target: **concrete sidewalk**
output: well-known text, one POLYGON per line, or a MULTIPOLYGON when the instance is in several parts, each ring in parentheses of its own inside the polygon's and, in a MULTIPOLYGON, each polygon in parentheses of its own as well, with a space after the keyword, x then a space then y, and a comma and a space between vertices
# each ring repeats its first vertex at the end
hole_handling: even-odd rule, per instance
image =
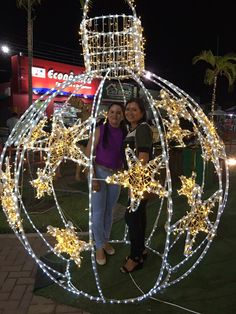
MULTIPOLYGON (((14 234, 0 234, 0 314, 60 314, 66 313, 67 314, 89 314, 89 313, 79 309, 57 303, 50 299, 34 295, 33 292, 37 268, 37 264, 24 248, 22 244, 14 234)), ((29 234, 27 237, 31 245, 34 252, 39 256, 45 255, 45 246, 37 235, 38 234, 29 234)), ((113 223, 124 218, 125 207, 118 203, 114 208, 113 215, 113 223)))
MULTIPOLYGON (((59 314, 65 313, 70 314, 88 314, 87 312, 68 306, 57 303, 50 299, 34 295, 33 291, 37 266, 35 262, 25 250, 23 246, 15 235, 8 234, 4 235, 0 235, 0 314, 59 314)), ((43 254, 42 241, 35 235, 33 234, 28 237, 34 251, 38 254, 43 254)))

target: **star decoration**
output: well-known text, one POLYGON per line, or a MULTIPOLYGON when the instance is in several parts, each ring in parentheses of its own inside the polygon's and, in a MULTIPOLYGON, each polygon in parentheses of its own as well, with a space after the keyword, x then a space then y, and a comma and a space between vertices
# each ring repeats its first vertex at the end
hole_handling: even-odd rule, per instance
POLYGON ((14 191, 14 182, 12 178, 11 177, 11 172, 9 163, 9 159, 7 157, 5 165, 5 172, 2 171, 1 176, 2 186, 1 199, 1 203, 4 210, 6 214, 8 222, 12 228, 17 230, 19 231, 23 231, 22 220, 18 211, 18 207, 17 198, 14 191))
POLYGON ((166 138, 169 140, 176 140, 183 148, 185 145, 183 138, 189 136, 193 134, 192 132, 186 129, 182 129, 180 125, 180 121, 179 117, 181 117, 187 120, 192 121, 192 118, 186 107, 187 103, 186 99, 182 98, 180 99, 176 99, 164 90, 160 91, 161 100, 156 101, 154 105, 158 109, 160 108, 166 111, 168 119, 163 119, 164 123, 167 127, 167 133, 166 138))
POLYGON ((192 133, 191 131, 182 129, 179 124, 179 120, 173 119, 170 124, 170 122, 164 119, 163 118, 165 126, 166 125, 168 129, 166 137, 169 140, 175 140, 183 147, 185 147, 185 144, 183 140, 186 137, 190 136, 192 133))
POLYGON ((200 131, 195 128, 195 133, 199 135, 198 136, 202 149, 202 155, 203 159, 207 161, 211 161, 215 164, 217 162, 218 158, 225 158, 224 149, 224 144, 223 142, 213 130, 207 129, 206 132, 206 136, 203 135, 200 131))
POLYGON ((138 207, 141 201, 144 197, 145 192, 150 193, 154 193, 162 197, 167 197, 168 193, 165 189, 154 176, 159 174, 159 169, 165 167, 161 156, 159 156, 154 159, 150 161, 145 165, 136 157, 133 151, 128 147, 125 151, 127 163, 129 169, 118 173, 111 176, 106 179, 106 182, 110 184, 119 184, 130 189, 130 210, 135 211, 138 207))
POLYGON ((84 154, 82 150, 76 143, 89 137, 89 130, 94 120, 91 118, 82 123, 79 121, 69 128, 65 127, 61 116, 55 116, 52 121, 52 130, 49 134, 43 130, 46 120, 42 120, 33 130, 29 142, 25 148, 45 152, 45 166, 43 170, 39 169, 37 172, 38 178, 32 181, 31 182, 32 186, 36 188, 37 192, 37 198, 41 198, 46 193, 50 195, 52 192, 52 181, 58 167, 63 160, 69 159, 81 165, 85 166, 89 166, 89 158, 84 154))
POLYGON ((186 196, 188 200, 188 203, 191 207, 194 203, 197 195, 199 197, 201 194, 201 189, 199 185, 197 185, 195 181, 196 177, 196 173, 192 172, 192 176, 188 178, 184 176, 180 176, 180 181, 181 179, 182 186, 180 190, 178 190, 178 194, 186 196))
POLYGON ((52 131, 49 137, 46 149, 48 153, 47 163, 48 167, 54 170, 60 164, 63 159, 69 159, 80 164, 80 165, 87 166, 89 165, 89 159, 85 155, 77 144, 80 141, 88 138, 88 132, 91 126, 93 119, 89 119, 82 123, 74 124, 73 126, 66 128, 63 123, 59 117, 54 117, 52 125, 52 131))
POLYGON ((52 193, 52 180, 53 176, 54 175, 45 173, 45 170, 38 168, 37 171, 37 179, 30 181, 31 184, 36 190, 37 191, 36 198, 40 199, 41 198, 46 194, 51 195, 52 193))
POLYGON ((192 177, 188 178, 181 176, 182 188, 177 192, 181 195, 185 195, 188 199, 188 203, 191 207, 191 210, 182 218, 176 223, 172 226, 172 230, 176 233, 182 234, 186 232, 186 236, 184 252, 185 256, 187 256, 192 253, 192 248, 194 244, 197 235, 201 232, 203 232, 212 236, 213 226, 209 219, 209 216, 215 206, 216 202, 219 202, 221 195, 220 191, 216 191, 211 197, 204 201, 201 198, 202 195, 200 186, 195 183, 196 174, 193 172, 192 177))
POLYGON ((62 254, 60 253, 65 253, 69 255, 71 260, 73 260, 78 267, 80 267, 82 257, 80 256, 81 252, 90 249, 91 245, 84 241, 80 240, 79 239, 72 223, 68 223, 67 227, 64 229, 60 229, 56 227, 48 226, 47 228, 47 232, 56 239, 57 242, 54 248, 57 253, 62 254))
POLYGON ((34 127, 31 133, 30 140, 26 139, 27 134, 22 140, 22 144, 25 144, 25 147, 28 149, 33 149, 45 142, 49 135, 50 134, 43 130, 44 126, 45 127, 47 120, 47 118, 45 117, 34 127))
POLYGON ((177 99, 176 99, 170 95, 167 91, 163 90, 160 91, 161 100, 156 101, 155 105, 158 109, 159 108, 166 110, 171 121, 174 117, 175 117, 179 116, 190 121, 192 120, 192 118, 186 107, 187 102, 185 98, 177 99))
POLYGON ((218 158, 225 158, 224 148, 224 144, 223 142, 219 137, 217 133, 213 122, 209 120, 202 110, 198 109, 195 113, 199 118, 199 120, 203 124, 201 124, 199 129, 195 128, 194 130, 197 135, 198 135, 199 140, 202 147, 202 157, 207 161, 211 161, 216 164, 218 158), (205 135, 201 133, 204 131, 205 135))

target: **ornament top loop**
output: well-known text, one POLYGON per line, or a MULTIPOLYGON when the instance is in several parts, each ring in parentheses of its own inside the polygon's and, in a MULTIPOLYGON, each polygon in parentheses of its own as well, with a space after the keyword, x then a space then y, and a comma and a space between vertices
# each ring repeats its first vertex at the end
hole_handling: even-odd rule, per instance
MULTIPOLYGON (((85 3, 83 9, 83 19, 84 19, 88 18, 89 6, 89 2, 92 0, 85 0, 85 3)), ((136 1, 134 0, 125 0, 131 9, 133 14, 136 17, 137 16, 134 3, 136 1)))
POLYGON ((89 8, 89 0, 87 0, 84 5, 83 18, 80 27, 80 32, 82 39, 82 43, 85 67, 87 72, 92 72, 95 77, 102 78, 107 73, 107 69, 110 69, 108 76, 109 79, 130 79, 132 72, 138 75, 141 75, 144 69, 144 40, 142 32, 143 32, 140 19, 138 18, 133 4, 135 0, 126 0, 132 10, 133 15, 117 14, 88 18, 87 15, 89 8))

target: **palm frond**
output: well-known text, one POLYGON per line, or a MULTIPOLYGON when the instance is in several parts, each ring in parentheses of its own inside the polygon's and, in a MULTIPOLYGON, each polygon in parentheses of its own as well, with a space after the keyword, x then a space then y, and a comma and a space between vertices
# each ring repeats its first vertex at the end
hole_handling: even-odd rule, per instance
MULTIPOLYGON (((28 0, 16 0, 16 3, 17 7, 22 8, 26 10, 28 9, 28 0)), ((41 4, 41 1, 43 0, 31 0, 31 7, 32 9, 35 5, 40 4, 41 4)))
POLYGON ((208 63, 213 67, 215 66, 215 57, 212 52, 211 50, 205 51, 207 50, 205 50, 200 53, 200 54, 196 56, 192 59, 192 63, 195 64, 200 61, 204 61, 208 63))

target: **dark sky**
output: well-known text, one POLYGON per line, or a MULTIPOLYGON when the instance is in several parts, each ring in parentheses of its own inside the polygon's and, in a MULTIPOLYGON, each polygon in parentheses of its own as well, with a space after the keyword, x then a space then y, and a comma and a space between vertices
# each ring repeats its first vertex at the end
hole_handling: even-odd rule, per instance
MULTIPOLYGON (((136 7, 137 13, 141 18, 146 40, 146 69, 151 71, 174 83, 192 95, 201 97, 201 101, 210 101, 210 88, 203 85, 203 79, 206 67, 204 63, 192 66, 192 58, 203 50, 211 50, 215 54, 221 55, 231 52, 236 52, 235 23, 236 1, 232 0, 216 1, 211 0, 179 1, 136 0, 136 7)), ((68 54, 79 56, 81 51, 78 32, 82 14, 79 0, 60 1, 56 0, 42 0, 42 4, 36 8, 36 18, 34 24, 34 35, 35 47, 46 54, 54 51, 66 58, 68 54)), ((15 44, 15 48, 20 50, 21 45, 26 45, 26 11, 16 8, 16 0, 9 0, 1 2, 0 23, 0 42, 8 41, 15 44)), ((112 13, 130 13, 124 0, 93 0, 90 16, 112 13)), ((235 100, 235 92, 227 96, 227 86, 224 80, 220 80, 219 93, 218 98, 223 106, 235 100)), ((4 60, 1 55, 1 65, 4 60)))

